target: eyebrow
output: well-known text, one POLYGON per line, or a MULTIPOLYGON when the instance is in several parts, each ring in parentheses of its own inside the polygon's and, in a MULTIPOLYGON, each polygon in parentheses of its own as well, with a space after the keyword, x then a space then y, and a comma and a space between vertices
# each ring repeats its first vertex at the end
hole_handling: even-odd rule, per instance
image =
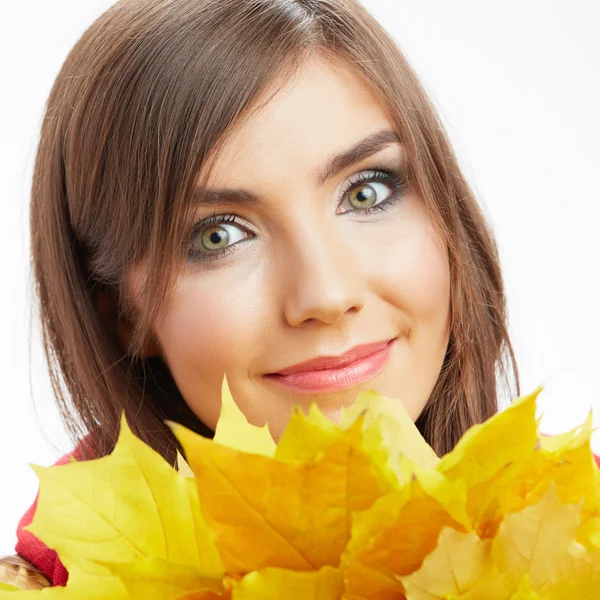
MULTIPOLYGON (((346 169, 355 164, 362 161, 392 144, 401 144, 401 139, 395 131, 384 129, 375 132, 365 137, 348 149, 329 158, 323 167, 315 173, 315 182, 319 187, 346 169)), ((221 204, 240 204, 255 205, 260 203, 259 197, 253 193, 241 188, 208 188, 204 190, 199 189, 193 194, 192 203, 210 206, 221 204)))

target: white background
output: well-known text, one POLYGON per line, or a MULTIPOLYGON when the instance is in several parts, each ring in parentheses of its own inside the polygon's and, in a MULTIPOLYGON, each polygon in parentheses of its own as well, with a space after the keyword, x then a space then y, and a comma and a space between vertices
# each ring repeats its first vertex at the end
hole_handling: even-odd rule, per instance
MULTIPOLYGON (((462 166, 496 232, 507 286, 511 332, 521 372, 523 394, 545 384, 539 399, 543 432, 557 433, 579 425, 593 406, 595 427, 600 423, 600 392, 594 377, 600 365, 600 207, 600 35, 600 4, 594 0, 487 0, 365 0, 365 4, 390 30, 418 72, 444 120, 462 166)), ((38 483, 27 462, 47 465, 71 448, 53 409, 37 334, 29 329, 28 246, 28 196, 32 166, 43 107, 53 81, 70 48, 93 19, 113 3, 109 0, 20 0, 16 3, 3 0, 0 10, 0 196, 3 217, 0 221, 0 337, 0 372, 3 390, 0 402, 0 554, 13 552, 16 522, 34 498, 38 483)), ((600 434, 594 433, 593 450, 600 452, 600 434)))

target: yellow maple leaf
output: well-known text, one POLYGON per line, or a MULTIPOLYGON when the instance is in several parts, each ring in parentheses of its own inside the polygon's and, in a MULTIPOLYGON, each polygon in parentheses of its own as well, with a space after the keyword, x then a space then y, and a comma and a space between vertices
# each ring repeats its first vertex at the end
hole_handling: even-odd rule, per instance
POLYGON ((345 598, 356 600, 376 598, 387 599, 402 597, 403 586, 398 576, 407 575, 418 569, 427 555, 436 547, 439 534, 447 526, 463 531, 464 527, 453 519, 444 506, 434 497, 426 493, 416 477, 409 486, 380 498, 370 509, 356 515, 353 521, 352 536, 342 559, 342 564, 345 569, 345 598))
POLYGON ((176 600, 232 600, 232 585, 235 580, 226 576, 223 581, 225 590, 222 593, 211 590, 204 590, 186 593, 178 597, 176 600))
MULTIPOLYGON (((519 511, 528 506, 536 503, 546 492, 550 483, 554 483, 559 500, 564 504, 581 503, 581 522, 589 528, 589 520, 598 512, 599 502, 599 490, 595 477, 596 466, 590 443, 592 431, 591 413, 584 424, 578 428, 561 436, 559 440, 552 440, 545 436, 541 436, 538 444, 530 456, 512 469, 512 477, 500 488, 490 490, 490 494, 495 494, 498 502, 498 511, 503 514, 519 511)), ((580 527, 576 537, 585 542, 586 534, 580 527)))
POLYGON ((360 449, 362 419, 360 419, 313 461, 306 463, 288 463, 262 455, 244 453, 206 439, 180 425, 170 424, 183 447, 194 472, 203 513, 213 533, 228 574, 242 574, 268 567, 304 570, 317 570, 326 565, 336 566, 349 537, 351 511, 366 509, 382 494, 367 457, 360 449))
POLYGON ((505 410, 492 416, 484 423, 475 425, 468 429, 451 452, 445 455, 437 466, 437 471, 452 481, 462 482, 465 486, 467 499, 466 510, 473 527, 481 537, 493 537, 506 509, 499 504, 503 491, 529 461, 535 450, 538 438, 535 415, 537 397, 543 388, 540 386, 531 394, 517 399, 505 410))
POLYGON ((189 465, 185 460, 181 453, 177 450, 177 470, 179 474, 183 477, 192 479, 196 477, 189 465))
POLYGON ((218 443, 241 451, 269 456, 274 456, 276 445, 266 424, 261 427, 254 426, 249 423, 231 395, 226 376, 225 375, 222 382, 221 405, 220 417, 215 430, 214 441, 218 443))
POLYGON ((475 532, 463 532, 450 528, 445 528, 440 534, 436 548, 426 557, 420 569, 412 574, 398 578, 405 586, 407 597, 411 600, 540 600, 542 598, 530 589, 528 574, 520 578, 511 574, 499 573, 492 556, 492 540, 479 538, 475 532))
POLYGON ((440 534, 435 548, 424 560, 420 569, 409 575, 399 577, 406 590, 407 596, 412 600, 423 600, 444 599, 449 595, 460 597, 474 588, 493 575, 493 562, 491 554, 491 540, 481 540, 474 532, 462 532, 452 528, 445 527, 440 534))
POLYGON ((529 574, 526 574, 521 577, 516 590, 510 597, 510 600, 542 600, 541 596, 535 592, 531 585, 529 574))
POLYGON ((585 503, 582 512, 581 524, 578 531, 577 540, 591 550, 595 550, 600 549, 600 470, 594 458, 593 476, 595 485, 595 491, 594 496, 595 506, 591 506, 589 501, 585 503))
POLYGON ((543 595, 542 600, 597 600, 600 596, 600 586, 598 582, 582 581, 569 581, 567 582, 561 582, 551 585, 546 593, 543 595))
POLYGON ((37 509, 32 523, 27 529, 58 553, 69 574, 67 589, 92 594, 92 589, 113 589, 113 597, 129 597, 120 582, 103 563, 131 564, 144 559, 157 558, 196 568, 217 581, 223 577, 223 564, 210 532, 201 514, 194 480, 183 477, 157 453, 132 434, 123 415, 118 442, 112 454, 99 459, 46 468, 33 467, 40 480, 40 489, 37 509))
POLYGON ((360 392, 352 406, 342 408, 338 426, 324 415, 315 403, 311 404, 307 415, 299 406, 295 407, 277 446, 275 457, 280 460, 288 462, 309 461, 313 460, 337 439, 360 417, 364 420, 361 447, 370 460, 385 491, 391 491, 410 482, 413 474, 419 467, 428 469, 438 464, 439 458, 423 438, 400 401, 391 399, 370 390, 360 392))
MULTIPOLYGON (((555 483, 551 482, 546 492, 537 503, 518 512, 507 515, 502 522, 494 539, 492 549, 494 561, 500 571, 510 573, 516 576, 528 575, 533 590, 538 593, 543 593, 549 585, 570 579, 575 573, 582 575, 581 556, 574 556, 570 551, 575 541, 575 533, 579 524, 581 504, 563 504, 558 496, 555 483)), ((594 570, 590 569, 587 576, 596 577, 594 570)))
POLYGON ((329 566, 325 566, 317 571, 303 572, 272 568, 268 568, 250 573, 233 585, 233 600, 281 600, 284 596, 286 600, 340 600, 343 590, 343 582, 341 570, 329 566))
POLYGON ((467 512, 467 488, 465 482, 458 480, 452 480, 447 478, 436 470, 428 469, 420 469, 412 464, 412 478, 417 480, 423 491, 438 502, 458 524, 467 530, 472 530, 472 521, 467 512))
POLYGON ((315 402, 310 404, 308 415, 304 413, 300 406, 295 406, 284 430, 280 438, 274 455, 276 459, 286 462, 310 462, 319 457, 328 447, 342 436, 344 430, 326 417, 319 409, 315 402))
POLYGON ((411 481, 404 466, 399 463, 400 457, 404 457, 418 467, 425 469, 436 467, 441 460, 425 440, 408 414, 401 400, 388 398, 372 390, 359 392, 355 401, 351 406, 342 408, 339 426, 346 427, 356 419, 359 414, 365 413, 364 428, 364 449, 374 460, 392 471, 399 485, 403 485, 411 481))
POLYGON ((469 489, 492 478, 509 463, 522 460, 531 454, 537 441, 537 428, 535 419, 536 399, 543 388, 539 386, 532 394, 516 399, 510 407, 492 416, 484 423, 474 425, 468 429, 453 449, 443 457, 437 467, 438 471, 444 474, 451 479, 461 479, 466 483, 469 489))
POLYGON ((550 483, 554 483, 561 502, 566 504, 583 501, 582 512, 582 524, 577 535, 581 542, 592 538, 596 530, 593 519, 598 513, 598 486, 595 479, 595 463, 590 445, 591 421, 588 421, 577 435, 565 435, 560 443, 544 444, 545 435, 539 439, 532 452, 520 460, 507 463, 505 467, 488 480, 478 484, 468 491, 468 510, 478 532, 483 537, 493 537, 503 515, 520 510, 537 502, 546 492, 550 483))
POLYGON ((222 577, 217 577, 213 574, 204 572, 197 567, 154 557, 139 559, 131 563, 105 562, 101 564, 119 578, 132 598, 142 598, 146 600, 176 600, 191 590, 198 590, 202 592, 210 592, 218 596, 225 593, 226 588, 222 577))

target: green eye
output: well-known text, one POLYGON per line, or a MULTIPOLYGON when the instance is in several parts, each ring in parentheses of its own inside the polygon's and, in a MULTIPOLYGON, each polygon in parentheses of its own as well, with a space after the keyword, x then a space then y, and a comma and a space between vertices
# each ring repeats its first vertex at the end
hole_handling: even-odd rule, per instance
POLYGON ((401 172, 399 177, 385 171, 372 170, 362 172, 349 180, 349 184, 343 193, 337 214, 354 213, 358 216, 366 216, 377 210, 386 208, 390 202, 402 195, 408 184, 405 174, 401 172))
POLYGON ((217 250, 227 246, 229 244, 230 236, 226 228, 221 225, 216 226, 212 226, 204 230, 200 235, 200 242, 204 249, 209 250, 217 250))
POLYGON ((188 259, 192 262, 203 260, 210 260, 222 257, 226 253, 234 250, 238 243, 252 237, 252 233, 243 226, 237 223, 237 215, 219 215, 197 223, 193 228, 189 244, 188 259))
POLYGON ((377 204, 377 186, 386 187, 384 184, 372 183, 359 185, 351 191, 348 196, 350 205, 354 208, 357 209, 369 208, 377 204))

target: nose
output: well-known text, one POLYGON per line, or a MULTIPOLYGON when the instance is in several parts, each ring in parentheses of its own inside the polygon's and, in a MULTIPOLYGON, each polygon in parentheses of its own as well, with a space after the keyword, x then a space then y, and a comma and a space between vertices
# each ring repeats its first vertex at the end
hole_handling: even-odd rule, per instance
POLYGON ((295 242, 286 248, 286 256, 283 256, 282 266, 286 274, 284 278, 284 309, 285 319, 290 326, 302 327, 314 322, 321 322, 327 324, 336 324, 346 313, 359 312, 364 306, 365 286, 358 256, 341 238, 325 227, 318 228, 313 225, 309 231, 305 229, 295 242))

